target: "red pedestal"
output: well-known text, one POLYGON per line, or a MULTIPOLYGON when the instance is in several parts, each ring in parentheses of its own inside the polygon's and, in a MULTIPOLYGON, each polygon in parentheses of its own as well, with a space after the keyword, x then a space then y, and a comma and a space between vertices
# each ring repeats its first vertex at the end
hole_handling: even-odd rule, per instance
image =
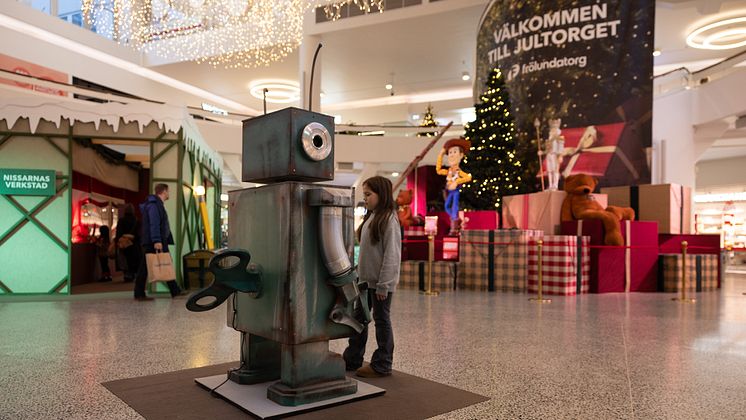
POLYGON ((443 203, 443 190, 445 187, 445 177, 437 174, 434 165, 421 166, 412 171, 407 178, 406 188, 413 190, 411 209, 414 215, 419 215, 424 216, 428 214, 428 203, 437 202, 443 203))
POLYGON ((595 293, 625 292, 629 282, 629 291, 640 292, 657 292, 658 239, 657 222, 621 222, 621 229, 627 248, 604 247, 603 243, 604 231, 601 220, 584 220, 579 232, 578 221, 568 222, 563 222, 561 229, 563 234, 568 235, 578 234, 591 237, 590 292, 595 293))

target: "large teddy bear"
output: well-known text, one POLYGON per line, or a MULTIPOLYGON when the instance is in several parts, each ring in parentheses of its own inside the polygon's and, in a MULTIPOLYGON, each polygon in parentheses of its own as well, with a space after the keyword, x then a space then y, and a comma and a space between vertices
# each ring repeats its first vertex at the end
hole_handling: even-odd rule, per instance
POLYGON ((412 210, 410 206, 412 199, 412 190, 400 190, 396 199, 396 202, 398 206, 398 217, 401 225, 405 228, 413 225, 415 221, 412 214, 412 210))
POLYGON ((605 245, 625 245, 620 228, 619 220, 634 220, 635 214, 632 208, 625 207, 609 206, 605 209, 593 198, 592 193, 598 182, 596 178, 583 174, 567 176, 564 181, 564 190, 568 193, 561 208, 561 221, 569 221, 585 219, 600 219, 603 223, 605 234, 604 241, 605 245))

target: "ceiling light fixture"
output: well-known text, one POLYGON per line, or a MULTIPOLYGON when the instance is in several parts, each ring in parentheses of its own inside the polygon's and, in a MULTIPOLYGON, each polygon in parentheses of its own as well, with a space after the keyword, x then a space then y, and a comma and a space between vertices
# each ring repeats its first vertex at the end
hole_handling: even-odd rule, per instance
POLYGON ((688 45, 694 48, 702 49, 721 50, 737 48, 746 45, 746 16, 729 18, 708 24, 698 28, 693 31, 687 36, 686 41, 688 45))
POLYGON ((111 66, 185 92, 224 106, 234 111, 245 113, 251 115, 258 115, 259 111, 223 97, 214 94, 205 90, 170 77, 145 67, 109 54, 53 33, 41 28, 18 20, 4 14, 0 13, 0 27, 4 27, 16 32, 47 42, 65 50, 84 56, 111 66))
POLYGON ((660 56, 661 54, 661 50, 658 48, 657 48, 653 51, 652 55, 655 57, 660 56))
POLYGON ((385 86, 386 91, 387 90, 391 90, 393 89, 393 85, 389 83, 388 82, 385 86))
POLYGON ((391 175, 393 177, 399 177, 400 175, 400 173, 398 172, 392 172, 391 175))
POLYGON ((278 79, 264 79, 252 81, 249 85, 250 92, 252 96, 263 101, 264 95, 264 89, 267 89, 266 96, 266 101, 272 103, 291 103, 299 100, 300 96, 300 90, 299 83, 293 81, 278 79))
POLYGON ((466 71, 465 70, 462 74, 462 80, 464 81, 468 81, 470 80, 470 76, 468 72, 466 71))

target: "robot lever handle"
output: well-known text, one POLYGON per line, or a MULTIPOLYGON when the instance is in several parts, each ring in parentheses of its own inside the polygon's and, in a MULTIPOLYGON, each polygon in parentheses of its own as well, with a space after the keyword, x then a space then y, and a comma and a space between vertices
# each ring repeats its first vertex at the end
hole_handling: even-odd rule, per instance
POLYGON ((185 306, 189 311, 198 312, 206 311, 216 308, 235 292, 253 293, 257 295, 261 292, 261 285, 262 271, 260 266, 255 264, 249 265, 251 257, 248 251, 239 249, 228 249, 217 253, 211 258, 208 268, 214 275, 214 281, 207 287, 190 296, 185 306), (220 262, 230 257, 237 257, 240 261, 227 267, 220 262), (215 299, 206 304, 201 304, 197 301, 207 297, 211 297, 215 299))

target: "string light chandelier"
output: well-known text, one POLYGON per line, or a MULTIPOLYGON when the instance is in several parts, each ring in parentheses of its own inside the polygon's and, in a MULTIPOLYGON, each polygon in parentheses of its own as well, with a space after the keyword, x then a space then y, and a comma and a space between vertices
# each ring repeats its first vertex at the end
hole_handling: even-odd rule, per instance
POLYGON ((359 9, 365 13, 370 13, 373 7, 377 8, 378 12, 381 13, 384 11, 384 0, 344 0, 346 1, 335 2, 324 6, 324 12, 327 20, 335 21, 341 18, 341 12, 344 6, 348 6, 351 4, 357 5, 359 9))
POLYGON ((368 14, 372 5, 383 11, 382 0, 348 0, 333 2, 326 0, 82 0, 82 10, 86 20, 97 32, 118 42, 144 52, 151 53, 168 60, 206 62, 215 67, 235 68, 267 66, 286 57, 300 45, 303 34, 303 20, 305 12, 315 7, 323 7, 327 16, 339 16, 342 6, 354 4, 368 14))

